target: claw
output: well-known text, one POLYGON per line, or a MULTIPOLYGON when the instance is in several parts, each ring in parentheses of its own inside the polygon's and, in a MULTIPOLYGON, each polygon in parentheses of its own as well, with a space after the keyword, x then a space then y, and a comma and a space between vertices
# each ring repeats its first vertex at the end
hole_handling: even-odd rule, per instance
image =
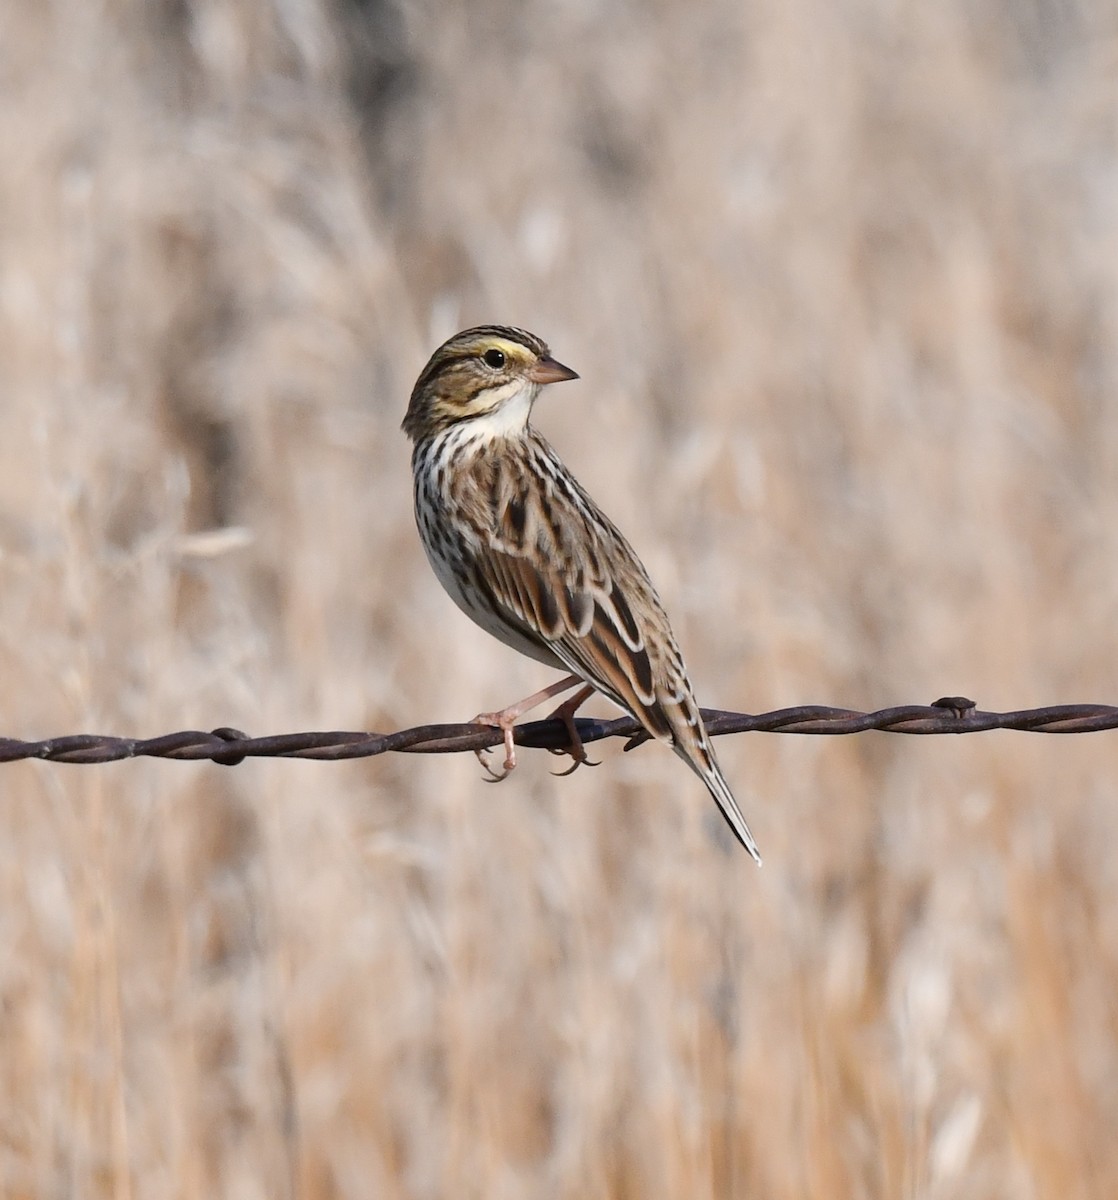
POLYGON ((505 754, 502 773, 498 773, 489 765, 488 756, 491 751, 489 747, 474 751, 486 774, 488 782, 499 782, 505 779, 516 766, 516 756, 512 722, 502 713, 480 713, 473 719, 475 723, 502 729, 505 754))
POLYGON ((564 749, 552 749, 551 752, 560 755, 569 754, 573 761, 568 770, 551 773, 558 777, 565 777, 571 774, 580 766, 585 764, 593 766, 598 764, 589 760, 574 720, 574 714, 578 709, 593 692, 593 688, 585 684, 577 693, 559 706, 549 715, 549 719, 562 719, 568 733, 569 745, 564 749))
POLYGON ((557 755, 563 755, 570 754, 573 760, 572 765, 565 770, 551 773, 554 777, 566 777, 571 775, 581 766, 595 767, 601 765, 599 760, 590 760, 584 753, 581 758, 574 755, 571 750, 554 749, 550 752, 557 755))
POLYGON ((516 704, 497 712, 480 713, 473 719, 473 723, 502 730, 505 755, 502 773, 498 774, 488 763, 489 748, 474 751, 485 772, 488 782, 501 782, 516 767, 516 757, 514 735, 515 722, 522 715, 553 697, 582 684, 576 695, 562 704, 550 715, 550 719, 561 719, 565 724, 570 741, 569 748, 551 751, 558 754, 569 754, 574 760, 572 767, 555 775, 566 776, 583 763, 598 765, 587 758, 572 716, 594 690, 592 686, 584 684, 580 677, 571 675, 516 704))
POLYGON ((484 748, 475 751, 475 754, 484 772, 486 782, 493 783, 497 783, 501 782, 508 777, 508 770, 504 770, 500 772, 495 771, 488 761, 488 756, 490 753, 490 748, 484 748))

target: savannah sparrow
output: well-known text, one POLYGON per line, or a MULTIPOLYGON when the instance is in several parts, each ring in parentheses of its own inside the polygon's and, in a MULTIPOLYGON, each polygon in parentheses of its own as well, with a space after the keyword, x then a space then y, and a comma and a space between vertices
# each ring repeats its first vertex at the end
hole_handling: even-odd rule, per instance
POLYGON ((500 712, 480 714, 475 720, 504 730, 506 773, 516 765, 512 726, 523 713, 577 686, 580 690, 556 711, 567 723, 575 765, 586 759, 571 716, 595 688, 639 720, 648 734, 668 744, 704 782, 738 840, 759 863, 759 851, 717 762, 680 653, 659 597, 632 547, 564 466, 554 450, 530 425, 531 410, 543 385, 578 378, 575 372, 553 359, 545 342, 521 329, 484 325, 461 332, 437 349, 416 381, 402 428, 411 440, 416 521, 429 561, 448 594, 478 625, 514 649, 569 674, 557 683, 500 712))

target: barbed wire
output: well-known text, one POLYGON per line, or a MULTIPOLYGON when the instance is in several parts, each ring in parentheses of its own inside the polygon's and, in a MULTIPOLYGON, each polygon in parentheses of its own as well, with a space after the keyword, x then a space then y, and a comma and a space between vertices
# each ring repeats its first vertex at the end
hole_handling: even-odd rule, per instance
MULTIPOLYGON (((501 730, 471 723, 422 725, 393 733, 314 731, 255 737, 225 726, 209 732, 186 730, 146 739, 86 734, 69 735, 38 741, 0 738, 0 763, 31 759, 74 764, 106 763, 130 758, 149 757, 191 761, 208 760, 231 766, 258 756, 332 761, 374 756, 390 752, 417 753, 450 753, 485 750, 501 744, 501 730)), ((1061 705, 1000 713, 982 711, 967 697, 943 697, 926 706, 908 705, 867 712, 808 704, 755 715, 704 708, 703 716, 712 737, 749 732, 819 735, 857 734, 870 730, 911 735, 960 734, 1002 729, 1055 734, 1087 733, 1118 728, 1118 707, 1096 704, 1061 705)), ((628 739, 624 748, 629 751, 650 738, 636 720, 628 716, 612 720, 579 717, 574 722, 583 744, 619 737, 628 739)), ((550 719, 517 725, 514 735, 517 746, 563 752, 570 741, 563 721, 550 719)))

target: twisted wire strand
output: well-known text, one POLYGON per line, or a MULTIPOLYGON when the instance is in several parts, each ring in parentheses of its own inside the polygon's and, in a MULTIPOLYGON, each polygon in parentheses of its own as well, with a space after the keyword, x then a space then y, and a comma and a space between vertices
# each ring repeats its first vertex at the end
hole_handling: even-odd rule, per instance
MULTIPOLYGON (((227 726, 209 732, 186 730, 146 739, 86 734, 69 735, 37 741, 0 738, 0 763, 31 759, 78 764, 105 763, 131 758, 150 757, 192 761, 207 760, 230 766, 258 756, 332 761, 393 753, 454 753, 492 748, 503 741, 500 730, 471 723, 422 725, 392 733, 311 731, 254 738, 227 726)), ((809 704, 760 714, 704 709, 703 716, 711 736, 756 732, 820 735, 856 734, 870 730, 911 735, 960 734, 1005 729, 1054 734, 1088 733, 1118 728, 1118 707, 1096 704, 1072 704, 1005 712, 985 712, 965 697, 944 697, 927 706, 908 705, 867 712, 809 704)), ((626 716, 611 720, 580 718, 574 721, 584 744, 617 737, 626 738, 625 750, 633 749, 649 737, 635 719, 626 716)), ((514 739, 519 746, 562 752, 569 744, 563 721, 550 719, 517 725, 514 739)))

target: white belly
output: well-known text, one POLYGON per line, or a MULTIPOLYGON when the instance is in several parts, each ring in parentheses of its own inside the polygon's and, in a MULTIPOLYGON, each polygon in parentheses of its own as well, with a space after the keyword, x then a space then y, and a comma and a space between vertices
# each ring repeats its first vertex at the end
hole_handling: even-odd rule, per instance
MULTIPOLYGON (((417 525, 424 548, 434 573, 446 591, 462 611, 484 630, 506 645, 535 660, 560 670, 568 669, 544 643, 539 643, 523 635, 516 627, 505 622, 500 615, 492 611, 482 600, 464 587, 444 555, 435 548, 432 535, 421 515, 421 506, 431 501, 417 498, 416 513, 417 525)), ((482 550, 474 539, 468 535, 454 548, 469 561, 482 550)))

